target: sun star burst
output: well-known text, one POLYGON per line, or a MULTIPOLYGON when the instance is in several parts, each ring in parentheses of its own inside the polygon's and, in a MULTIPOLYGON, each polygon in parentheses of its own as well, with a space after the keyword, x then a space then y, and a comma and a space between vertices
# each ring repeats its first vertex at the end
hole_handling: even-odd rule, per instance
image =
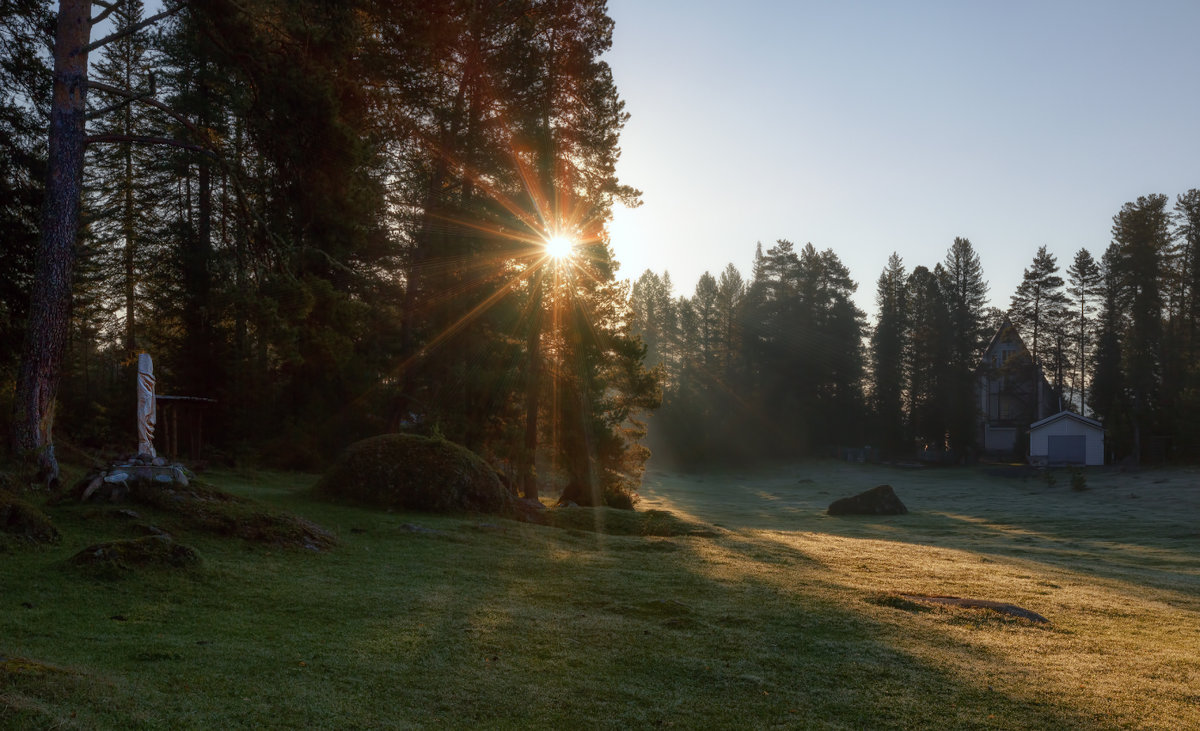
POLYGON ((566 236, 560 235, 554 235, 546 239, 544 247, 546 255, 552 259, 557 261, 561 261, 569 258, 574 254, 575 244, 574 240, 566 236))

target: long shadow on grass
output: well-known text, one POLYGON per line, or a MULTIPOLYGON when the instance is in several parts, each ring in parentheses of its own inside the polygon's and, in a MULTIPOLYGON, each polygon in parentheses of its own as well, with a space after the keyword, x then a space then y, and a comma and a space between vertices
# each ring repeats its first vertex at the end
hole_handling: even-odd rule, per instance
MULTIPOLYGON (((782 543, 731 534, 717 541, 697 543, 703 573, 714 586, 752 599, 754 610, 734 619, 734 626, 791 625, 800 630, 799 638, 773 638, 766 657, 807 675, 802 693, 837 702, 848 696, 868 726, 963 726, 1074 727, 1145 721, 1145 713, 1157 713, 1160 700, 1180 701, 1165 689, 1160 699, 1143 699, 1134 707, 1124 707, 1098 690, 1077 684, 1081 678, 1065 668, 1025 666, 1006 647, 1011 643, 1062 648, 1072 646, 1068 636, 1051 642, 1061 631, 995 615, 928 610, 910 602, 890 602, 888 597, 854 587, 807 552, 782 543), (967 638, 986 634, 995 649, 967 638)), ((745 648, 753 652, 753 639, 745 648)), ((1187 709, 1175 703, 1173 710, 1187 709)))
MULTIPOLYGON (((91 677, 106 679, 93 693, 112 706, 97 725, 196 726, 758 727, 769 725, 866 727, 1092 727, 1107 722, 1090 710, 1037 695, 1037 677, 1022 692, 1020 683, 988 681, 1014 672, 990 652, 942 639, 925 651, 911 635, 917 629, 904 612, 864 603, 864 598, 804 552, 732 532, 715 538, 630 538, 474 518, 391 515, 293 500, 290 508, 339 532, 343 545, 319 557, 216 543, 202 543, 210 579, 194 587, 126 582, 112 599, 96 594, 87 611, 107 624, 91 645, 71 651, 69 659, 91 677), (156 610, 116 621, 109 607, 152 605, 156 610), (895 623, 873 617, 881 611, 897 611, 895 623)), ((76 627, 67 613, 49 614, 37 630, 47 636, 70 636, 76 627)), ((36 639, 44 660, 57 662, 55 641, 36 639)), ((1001 626, 1000 632, 1043 632, 1026 626, 1001 626)), ((53 701, 71 711, 71 698, 53 701)))
MULTIPOLYGON (((661 478, 646 487, 652 502, 698 520, 714 520, 732 527, 818 532, 849 537, 935 545, 999 557, 1036 560, 1072 570, 1159 588, 1200 587, 1200 551, 1194 511, 1181 510, 1175 503, 1130 499, 1130 491, 1109 483, 1100 490, 1077 493, 1066 487, 1048 488, 1045 483, 998 479, 976 470, 946 470, 931 475, 875 468, 854 469, 835 464, 841 483, 854 479, 860 486, 883 481, 893 482, 912 513, 888 518, 832 517, 825 514, 829 501, 850 491, 822 475, 829 465, 811 464, 796 466, 795 474, 817 474, 817 479, 795 479, 794 475, 715 477, 694 484, 683 478, 661 478)), ((1103 475, 1097 480, 1114 480, 1115 476, 1103 475)))
MULTIPOLYGON (((397 669, 386 681, 407 711, 423 709, 443 723, 482 722, 504 725, 751 727, 783 723, 861 727, 936 726, 995 726, 1054 727, 1095 725, 1092 714, 1028 695, 989 689, 985 678, 1009 672, 998 660, 972 648, 947 648, 957 659, 942 666, 897 647, 895 628, 829 598, 846 594, 809 562, 808 578, 785 588, 776 579, 805 559, 739 537, 651 539, 579 534, 538 527, 506 525, 499 532, 483 536, 468 568, 449 551, 419 549, 426 566, 424 586, 404 589, 407 598, 390 604, 363 634, 348 639, 360 654, 392 661, 397 669), (979 668, 970 678, 959 671, 965 665, 979 668)), ((411 545, 445 542, 445 536, 412 536, 411 545)))

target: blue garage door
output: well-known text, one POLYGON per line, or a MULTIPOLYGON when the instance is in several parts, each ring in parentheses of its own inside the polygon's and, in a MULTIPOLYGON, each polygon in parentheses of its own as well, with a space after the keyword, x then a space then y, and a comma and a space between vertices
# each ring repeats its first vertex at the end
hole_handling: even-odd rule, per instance
POLYGON ((1052 464, 1086 464, 1086 437, 1082 435, 1050 435, 1048 439, 1048 462, 1052 464))

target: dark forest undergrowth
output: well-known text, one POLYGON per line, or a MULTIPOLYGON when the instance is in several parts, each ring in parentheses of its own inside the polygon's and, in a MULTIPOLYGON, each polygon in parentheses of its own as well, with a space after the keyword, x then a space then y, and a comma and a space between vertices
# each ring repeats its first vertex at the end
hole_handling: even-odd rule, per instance
POLYGON ((141 506, 137 521, 106 507, 50 506, 63 540, 42 548, 9 543, 0 557, 0 727, 191 727, 762 727, 766 726, 1030 728, 1199 727, 1200 537, 1196 528, 1200 491, 1197 472, 1087 473, 1088 491, 1073 491, 1066 476, 1003 477, 980 470, 907 471, 813 462, 754 473, 686 475, 650 472, 640 508, 651 518, 632 522, 623 511, 571 509, 553 527, 486 517, 374 512, 310 500, 311 475, 226 472, 205 477, 221 488, 311 520, 337 535, 338 546, 326 551, 281 548, 179 527, 172 534, 200 554, 200 564, 98 576, 68 566, 68 559, 87 544, 134 536, 135 525, 171 519, 141 506), (892 483, 912 513, 892 518, 831 518, 822 513, 830 500, 884 482, 892 483), (1015 603, 1050 619, 1049 626, 983 611, 926 606, 896 599, 900 594, 949 595, 1015 603))

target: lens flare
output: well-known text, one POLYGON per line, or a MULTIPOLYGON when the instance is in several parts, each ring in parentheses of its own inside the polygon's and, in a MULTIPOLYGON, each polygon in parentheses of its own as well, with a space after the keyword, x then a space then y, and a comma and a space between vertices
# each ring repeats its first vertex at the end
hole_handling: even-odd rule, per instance
POLYGON ((568 237, 561 235, 554 235, 547 239, 544 245, 546 255, 555 260, 559 261, 570 258, 574 254, 575 242, 568 237))

